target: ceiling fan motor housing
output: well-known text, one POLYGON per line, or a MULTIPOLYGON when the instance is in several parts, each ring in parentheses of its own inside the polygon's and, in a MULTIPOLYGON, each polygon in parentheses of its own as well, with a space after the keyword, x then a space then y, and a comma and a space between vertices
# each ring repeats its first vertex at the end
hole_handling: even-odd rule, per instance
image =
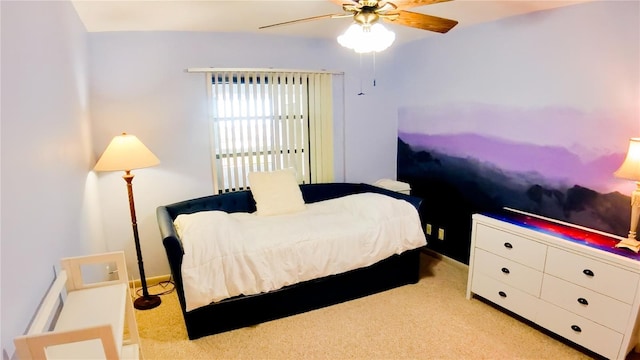
POLYGON ((354 19, 357 23, 365 26, 367 25, 371 25, 375 23, 379 20, 380 16, 375 12, 375 8, 367 7, 363 7, 359 12, 354 15, 354 19))

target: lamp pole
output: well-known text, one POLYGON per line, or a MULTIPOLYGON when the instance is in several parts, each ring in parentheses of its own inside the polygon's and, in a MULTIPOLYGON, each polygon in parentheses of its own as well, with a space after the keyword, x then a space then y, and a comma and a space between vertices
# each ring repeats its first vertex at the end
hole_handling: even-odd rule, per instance
POLYGON ((620 248, 625 248, 633 251, 637 253, 640 251, 640 242, 636 238, 636 231, 637 231, 640 213, 640 182, 636 182, 636 187, 631 195, 631 208, 630 229, 627 238, 621 241, 614 246, 620 248))
POLYGON ((141 250, 137 224, 132 184, 134 176, 129 170, 125 170, 125 174, 123 177, 127 184, 128 195, 130 210, 132 227, 133 231, 139 271, 143 293, 143 296, 138 298, 134 301, 134 308, 142 310, 151 309, 160 305, 162 299, 157 295, 150 295, 148 291, 141 250))

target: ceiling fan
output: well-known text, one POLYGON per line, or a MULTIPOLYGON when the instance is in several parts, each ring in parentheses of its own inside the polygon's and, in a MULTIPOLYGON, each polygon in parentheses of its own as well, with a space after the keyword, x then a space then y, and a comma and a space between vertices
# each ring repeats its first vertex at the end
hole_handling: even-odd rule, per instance
POLYGON ((323 15, 283 22, 259 27, 261 29, 329 18, 336 18, 353 17, 354 22, 364 27, 372 26, 381 19, 386 22, 440 33, 445 33, 459 23, 457 21, 404 10, 409 8, 443 2, 447 2, 452 0, 396 0, 392 1, 370 0, 328 0, 342 6, 344 13, 323 15))

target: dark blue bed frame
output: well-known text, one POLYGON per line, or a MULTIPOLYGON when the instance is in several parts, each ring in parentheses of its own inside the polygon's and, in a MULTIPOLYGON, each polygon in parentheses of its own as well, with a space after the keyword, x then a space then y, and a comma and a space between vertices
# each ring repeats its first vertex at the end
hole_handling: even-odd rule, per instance
MULTIPOLYGON (((181 271, 183 248, 172 221, 179 215, 211 210, 220 210, 228 212, 252 212, 256 210, 255 203, 250 191, 246 190, 198 198, 158 207, 157 212, 158 224, 177 292, 189 338, 194 339, 308 311, 387 290, 396 287, 417 282, 419 278, 419 249, 408 251, 390 257, 370 266, 339 274, 303 282, 270 292, 247 296, 239 296, 227 299, 187 312, 185 302, 181 271)), ((325 184, 305 184, 300 186, 305 202, 310 203, 357 193, 372 192, 384 194, 410 202, 420 212, 422 199, 362 183, 329 183, 325 184)))

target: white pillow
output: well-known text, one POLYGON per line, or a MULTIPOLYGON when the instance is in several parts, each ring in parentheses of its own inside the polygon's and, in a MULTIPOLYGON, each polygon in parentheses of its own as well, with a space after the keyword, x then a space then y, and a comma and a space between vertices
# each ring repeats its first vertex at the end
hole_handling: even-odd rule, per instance
POLYGON ((305 209, 305 205, 300 188, 297 182, 294 168, 290 168, 268 172, 250 172, 248 176, 250 189, 256 202, 257 211, 257 215, 262 216, 285 214, 301 211, 305 209))

